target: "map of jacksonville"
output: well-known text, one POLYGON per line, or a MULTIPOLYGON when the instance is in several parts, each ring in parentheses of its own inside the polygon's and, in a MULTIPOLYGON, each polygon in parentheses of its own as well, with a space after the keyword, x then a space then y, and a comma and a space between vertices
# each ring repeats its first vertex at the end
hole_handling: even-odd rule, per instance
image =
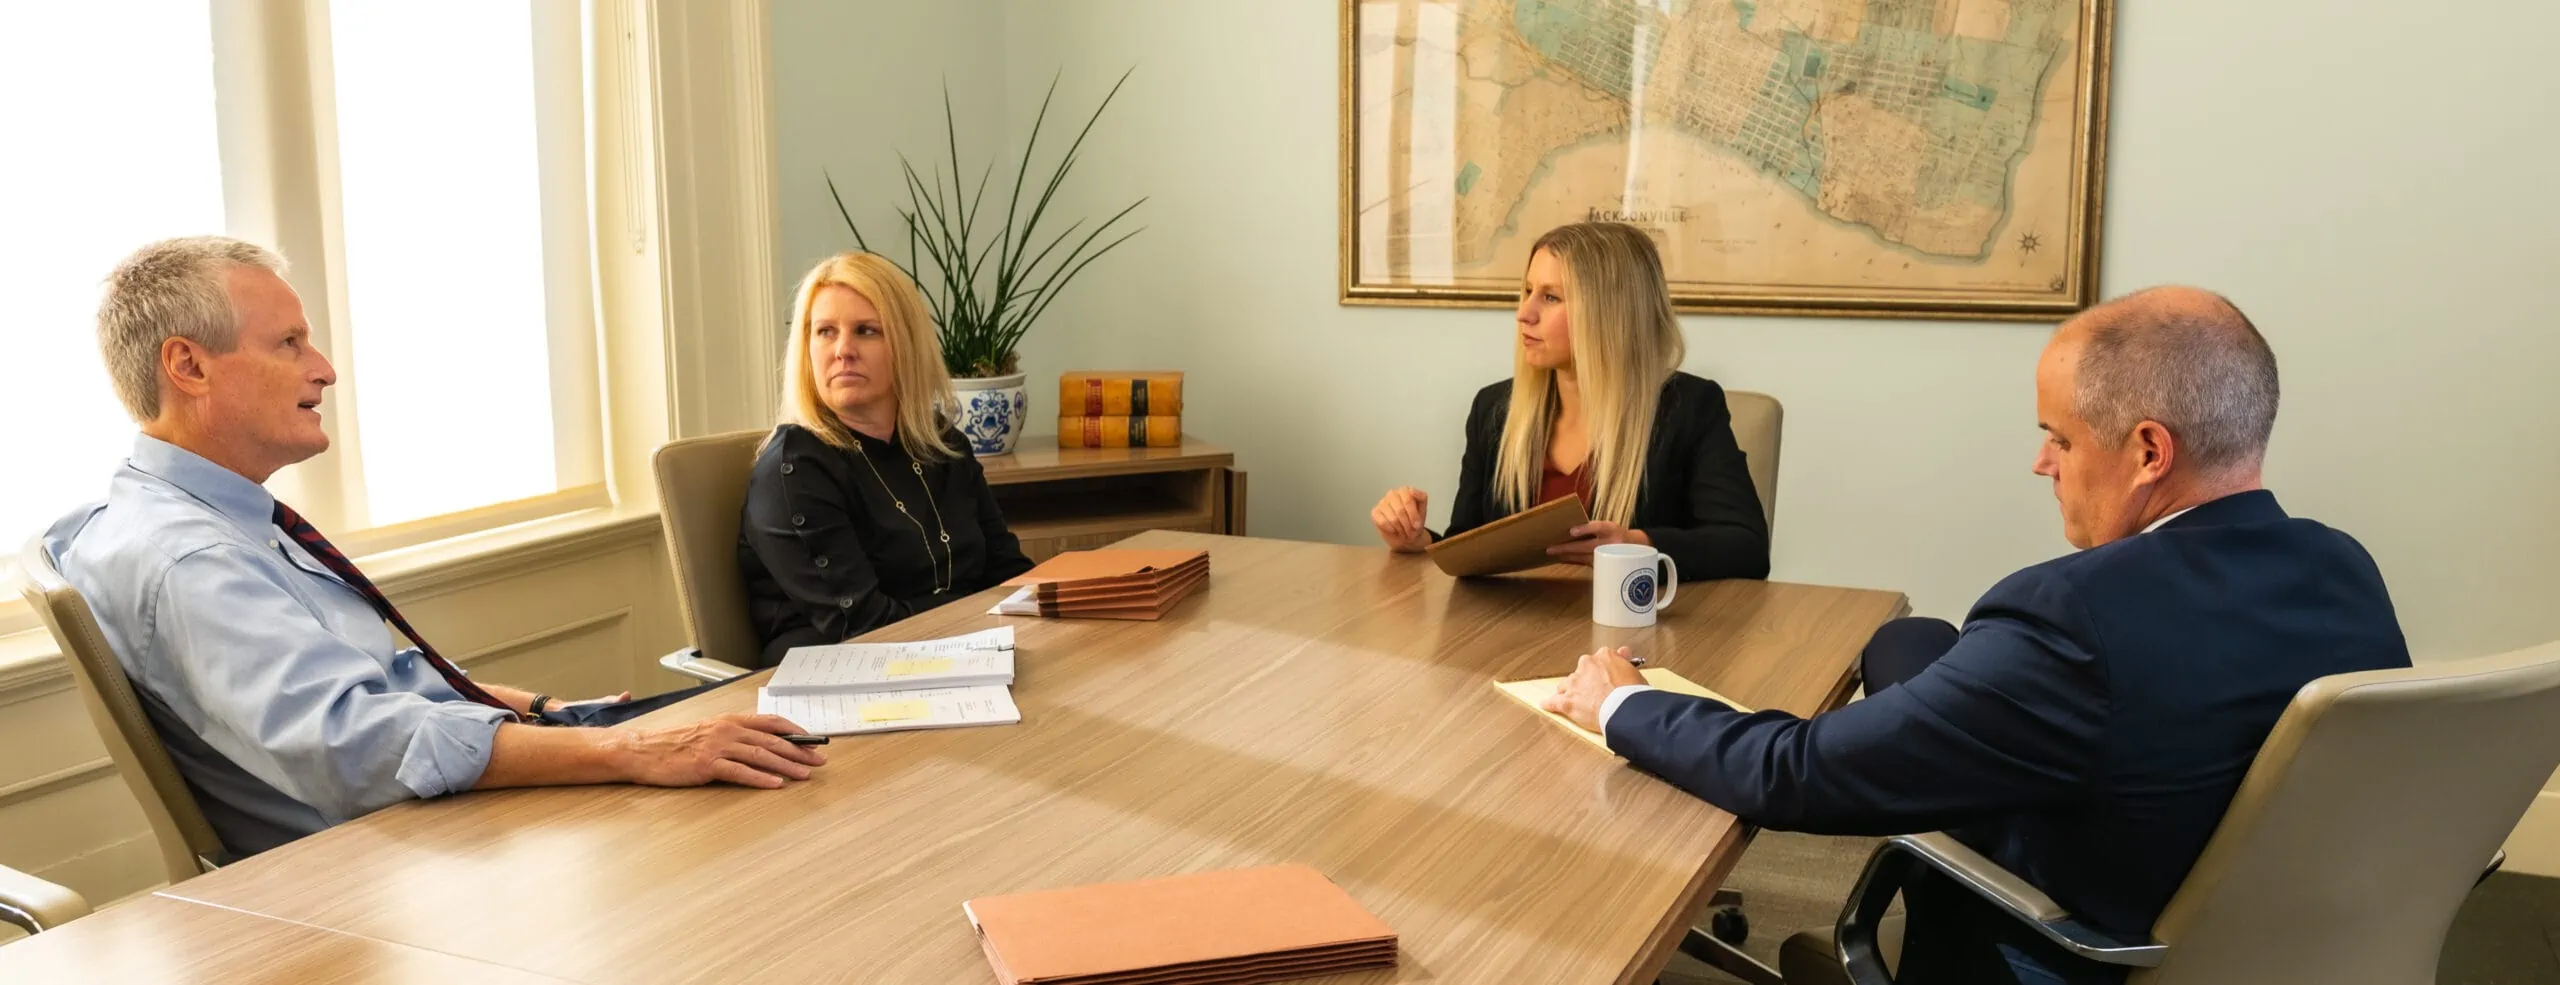
POLYGON ((1345 43, 1352 49, 1348 293, 1401 298, 1498 299, 1515 290, 1530 244, 1549 227, 1581 220, 1616 220, 1644 227, 1663 249, 1674 293, 1690 304, 2049 310, 2087 300, 2083 272, 2096 217, 2086 214, 2094 136, 2080 80, 2090 0, 1351 0, 1345 43))

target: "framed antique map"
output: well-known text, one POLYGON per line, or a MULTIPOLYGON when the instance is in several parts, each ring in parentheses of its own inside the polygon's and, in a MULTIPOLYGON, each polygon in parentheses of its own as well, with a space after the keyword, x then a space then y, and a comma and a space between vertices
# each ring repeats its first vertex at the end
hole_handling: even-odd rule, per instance
POLYGON ((1615 220, 1645 228, 1662 248, 1673 293, 1686 311, 2058 320, 2096 301, 2111 0, 1344 0, 1342 15, 1342 301, 1353 304, 1510 305, 1533 242, 1547 229, 1576 221, 1615 220))

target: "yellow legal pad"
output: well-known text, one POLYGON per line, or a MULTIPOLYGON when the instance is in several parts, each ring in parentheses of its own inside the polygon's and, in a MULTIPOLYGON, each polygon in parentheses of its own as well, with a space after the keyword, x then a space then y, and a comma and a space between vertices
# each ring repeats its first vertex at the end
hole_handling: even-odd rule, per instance
MULTIPOLYGON (((1540 705, 1543 700, 1553 695, 1567 678, 1561 676, 1547 678, 1508 682, 1494 682, 1494 686, 1505 694, 1581 738, 1605 750, 1608 744, 1602 735, 1584 729, 1562 715, 1546 711, 1540 705)), ((1752 710, 1730 699, 1687 679, 1668 669, 1647 667, 1639 670, 1647 684, 1662 690, 1715 700, 1741 711, 1752 710)))
POLYGON ((920 658, 899 660, 888 663, 883 675, 891 678, 929 674, 937 674, 949 672, 954 667, 954 661, 950 658, 920 658))
POLYGON ((899 700, 895 701, 876 701, 861 705, 860 719, 866 723, 901 721, 926 717, 930 712, 929 702, 923 700, 899 700))

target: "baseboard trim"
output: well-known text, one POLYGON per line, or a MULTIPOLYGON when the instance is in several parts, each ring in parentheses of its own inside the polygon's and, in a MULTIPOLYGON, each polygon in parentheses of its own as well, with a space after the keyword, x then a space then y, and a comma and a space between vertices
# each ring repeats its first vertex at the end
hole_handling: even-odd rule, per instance
POLYGON ((114 775, 115 765, 110 759, 101 758, 0 787, 0 808, 35 799, 84 782, 114 775))
POLYGON ((61 657, 49 629, 40 627, 0 637, 0 707, 13 704, 69 689, 74 685, 69 663, 61 657))
POLYGON ((2560 878, 2560 790, 2546 790, 2537 797, 2506 842, 2505 849, 2508 854, 2505 870, 2525 874, 2560 878))
POLYGON ((629 618, 634 613, 631 606, 623 606, 610 611, 569 623, 541 630, 487 646, 455 658, 455 664, 468 668, 568 638, 584 634, 629 618))
POLYGON ((144 896, 166 885, 158 841, 152 832, 145 830, 30 872, 34 876, 74 889, 98 908, 144 896))

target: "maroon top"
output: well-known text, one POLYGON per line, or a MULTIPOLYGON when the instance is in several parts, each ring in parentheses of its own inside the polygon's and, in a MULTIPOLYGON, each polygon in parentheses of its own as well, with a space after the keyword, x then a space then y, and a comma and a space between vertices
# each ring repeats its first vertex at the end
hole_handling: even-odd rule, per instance
POLYGON ((1589 482, 1587 465, 1579 466, 1570 473, 1557 471, 1550 460, 1544 467, 1538 501, 1540 505, 1572 495, 1578 496, 1582 501, 1586 513, 1592 508, 1593 492, 1589 482))

